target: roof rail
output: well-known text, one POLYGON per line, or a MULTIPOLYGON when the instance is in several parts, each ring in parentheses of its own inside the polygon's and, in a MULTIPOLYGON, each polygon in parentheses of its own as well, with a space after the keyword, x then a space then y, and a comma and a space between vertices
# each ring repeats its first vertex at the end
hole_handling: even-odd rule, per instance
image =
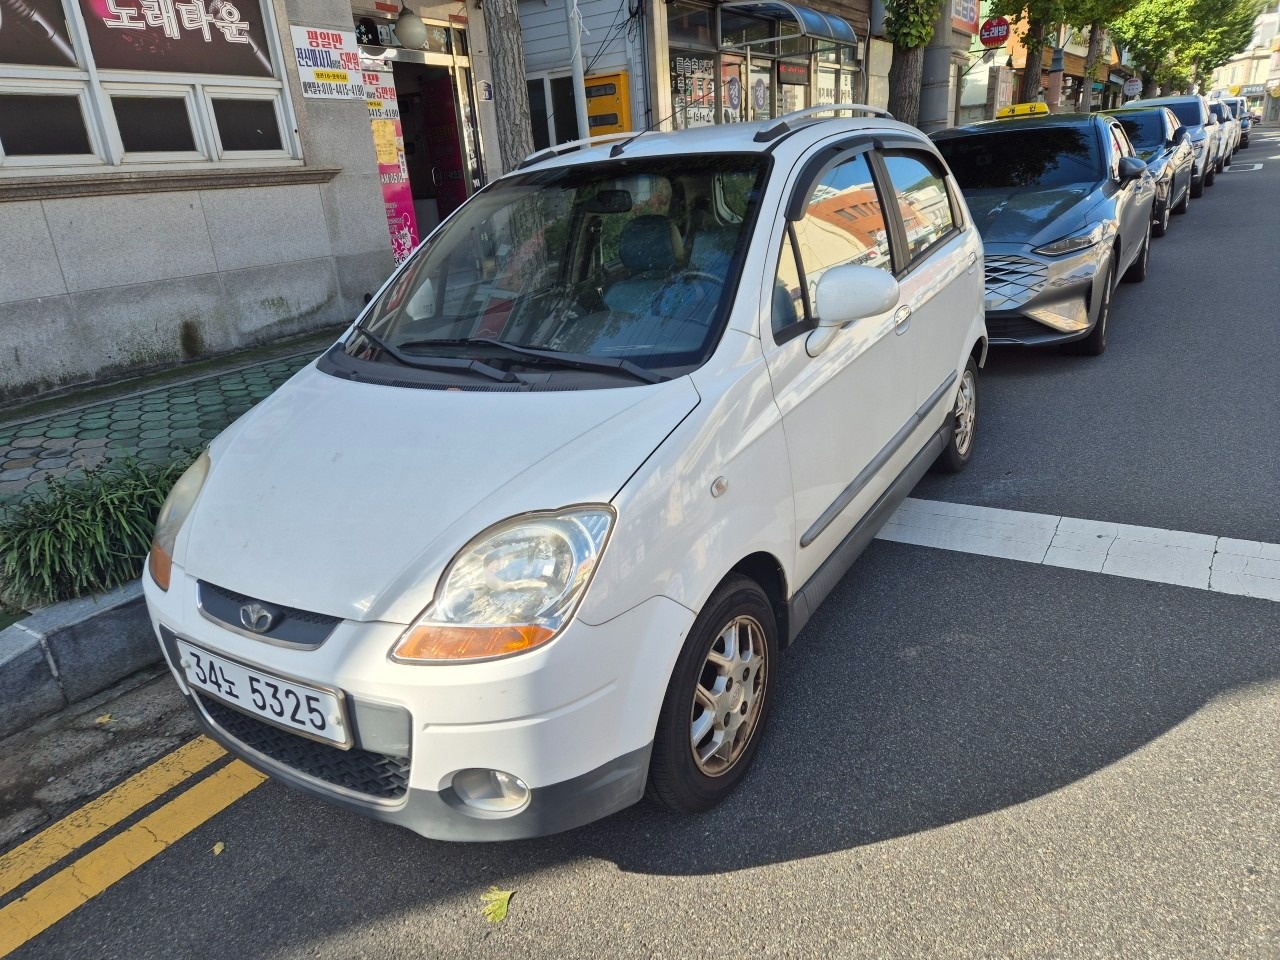
POLYGON ((585 148, 590 146, 615 140, 636 137, 647 131, 624 131, 601 134, 560 144, 541 150, 529 155, 517 165, 516 170, 523 169, 573 150, 585 148))
POLYGON ((755 135, 754 142, 768 142, 790 131, 792 128, 788 122, 823 113, 842 111, 858 112, 890 119, 895 119, 889 111, 864 104, 836 104, 832 105, 822 105, 787 113, 778 118, 775 123, 755 135))

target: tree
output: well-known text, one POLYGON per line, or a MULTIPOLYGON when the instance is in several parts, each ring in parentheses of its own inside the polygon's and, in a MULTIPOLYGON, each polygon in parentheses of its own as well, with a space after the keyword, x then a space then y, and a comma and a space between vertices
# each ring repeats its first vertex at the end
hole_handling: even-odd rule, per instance
POLYGON ((500 157, 504 173, 512 170, 534 150, 520 20, 518 0, 485 0, 483 9, 494 88, 500 157))
POLYGON ((1263 5, 1259 0, 1140 0, 1112 23, 1112 33, 1128 52, 1145 77, 1147 95, 1189 88, 1194 79, 1200 81, 1203 93, 1213 70, 1247 47, 1253 35, 1254 22, 1263 5))
POLYGON ((885 27, 886 37, 893 43, 894 51, 889 76, 889 109, 896 119, 912 125, 918 123, 924 59, 924 49, 932 38, 935 24, 941 11, 943 0, 885 0, 886 14, 885 27))
POLYGON ((1035 102, 1040 93, 1042 56, 1046 45, 1045 37, 1048 30, 1073 19, 1068 15, 1068 0, 1012 0, 995 0, 991 9, 992 15, 1004 16, 1015 22, 1026 22, 1026 29, 1020 40, 1026 51, 1026 59, 1021 81, 1015 95, 1015 103, 1035 102))

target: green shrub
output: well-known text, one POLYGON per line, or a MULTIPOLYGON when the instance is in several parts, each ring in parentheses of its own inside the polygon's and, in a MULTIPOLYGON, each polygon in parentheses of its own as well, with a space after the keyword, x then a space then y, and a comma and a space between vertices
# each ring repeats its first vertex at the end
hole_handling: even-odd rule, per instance
POLYGON ((130 460, 104 463, 85 471, 79 479, 49 479, 46 492, 30 495, 0 512, 0 602, 17 608, 42 605, 117 587, 139 576, 149 548, 155 517, 172 486, 195 457, 192 452, 165 463, 146 463, 130 460))

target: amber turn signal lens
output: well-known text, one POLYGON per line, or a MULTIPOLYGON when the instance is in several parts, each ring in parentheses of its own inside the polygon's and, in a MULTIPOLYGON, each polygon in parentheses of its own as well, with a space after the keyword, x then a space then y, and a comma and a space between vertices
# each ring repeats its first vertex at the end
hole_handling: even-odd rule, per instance
POLYGON ((172 568, 172 558, 160 545, 153 540, 149 554, 148 563, 149 572, 157 585, 164 591, 169 590, 172 568))
POLYGON ((554 636, 554 631, 538 625, 478 626, 461 626, 434 624, 423 624, 411 630, 393 651, 394 658, 406 660, 460 660, 493 658, 524 651, 546 642, 554 636))

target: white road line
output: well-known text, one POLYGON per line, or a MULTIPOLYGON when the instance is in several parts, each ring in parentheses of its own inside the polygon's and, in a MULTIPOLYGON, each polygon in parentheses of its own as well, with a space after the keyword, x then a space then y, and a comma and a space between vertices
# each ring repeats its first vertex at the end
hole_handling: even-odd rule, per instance
POLYGON ((1179 531, 910 498, 905 501, 877 536, 885 540, 1198 588, 1224 593, 1280 601, 1280 545, 1179 531))

